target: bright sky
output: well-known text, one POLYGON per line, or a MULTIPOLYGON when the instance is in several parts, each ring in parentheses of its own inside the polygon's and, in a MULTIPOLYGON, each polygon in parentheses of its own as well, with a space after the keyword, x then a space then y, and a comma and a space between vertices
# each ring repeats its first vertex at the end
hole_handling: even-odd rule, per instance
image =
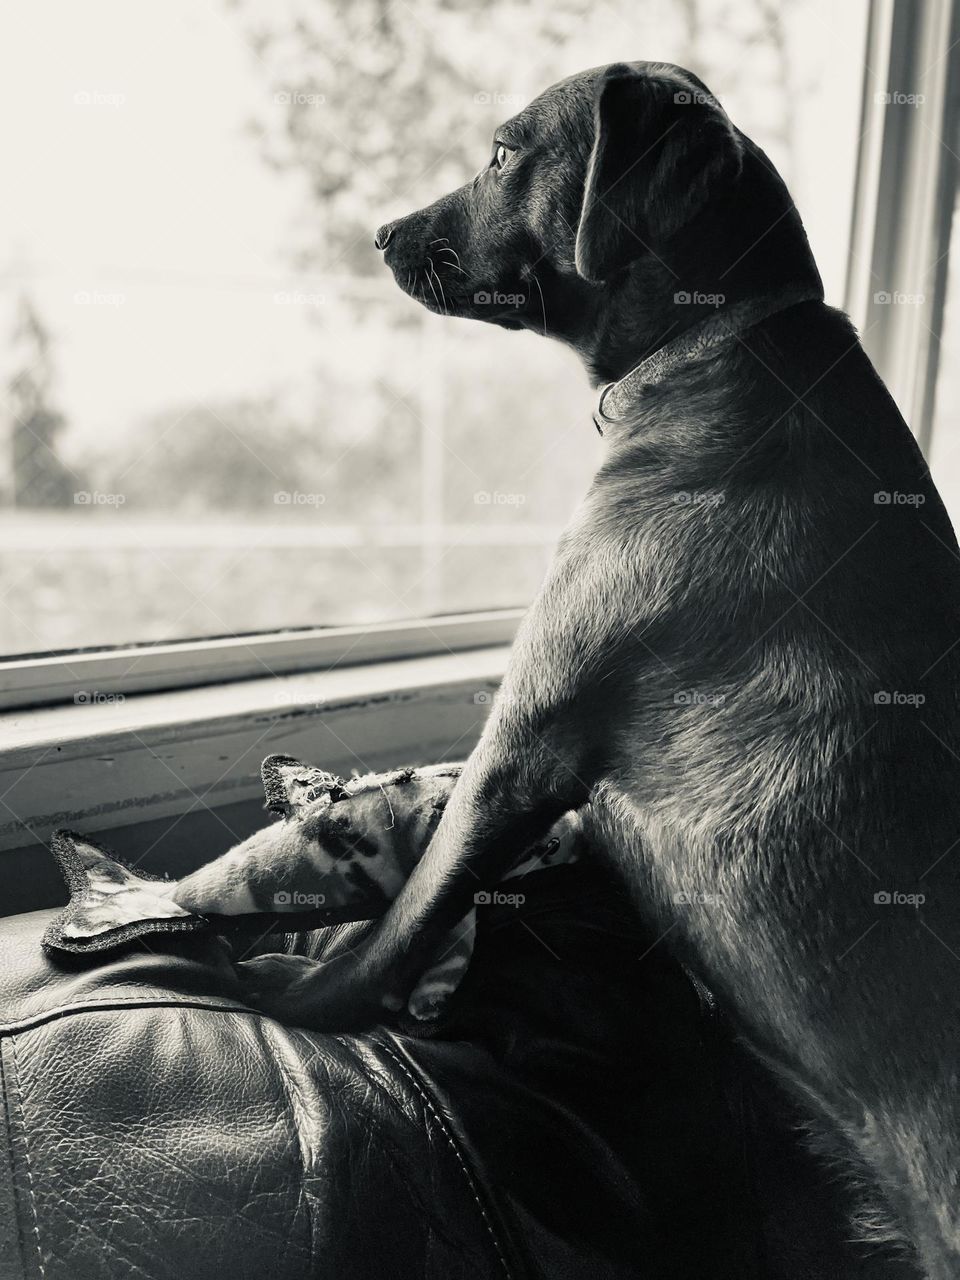
MULTIPOLYGON (((58 400, 68 413, 74 440, 106 440, 143 414, 182 400, 254 393, 305 375, 318 339, 305 305, 276 305, 277 290, 316 290, 316 282, 292 279, 282 252, 284 237, 306 208, 297 177, 281 178, 263 166, 245 124, 274 109, 266 73, 245 41, 241 22, 222 0, 7 0, 0 11, 0 125, 5 183, 0 218, 0 378, 7 375, 10 305, 22 283, 28 283, 57 339, 58 400)), ((857 135, 865 0, 801 0, 792 33, 801 69, 814 69, 822 87, 800 121, 801 164, 793 186, 834 300, 839 302, 848 215, 847 194, 857 135)), ((572 69, 604 58, 602 32, 591 32, 571 54, 572 69)), ((746 87, 724 99, 734 118, 758 109, 746 87)), ((635 0, 636 26, 641 32, 650 18, 635 0)), ((671 49, 643 48, 638 55, 671 57, 671 49)), ((605 56, 623 56, 622 42, 605 56)))

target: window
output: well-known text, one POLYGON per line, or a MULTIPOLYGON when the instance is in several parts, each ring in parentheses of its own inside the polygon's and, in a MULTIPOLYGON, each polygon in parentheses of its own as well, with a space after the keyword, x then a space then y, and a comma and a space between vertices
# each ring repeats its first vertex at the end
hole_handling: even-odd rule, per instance
POLYGON ((831 300, 842 304, 859 132, 867 0, 739 0, 552 0, 542 3, 320 0, 313 4, 178 0, 147 8, 113 0, 10 0, 0 17, 3 111, 8 182, 0 211, 2 400, 0 423, 0 655, 385 621, 524 605, 537 587, 559 532, 589 481, 599 447, 589 419, 594 395, 571 354, 534 336, 432 317, 396 290, 371 243, 375 226, 460 184, 485 160, 495 124, 557 78, 590 65, 634 56, 667 58, 695 69, 786 175, 805 219, 831 300))

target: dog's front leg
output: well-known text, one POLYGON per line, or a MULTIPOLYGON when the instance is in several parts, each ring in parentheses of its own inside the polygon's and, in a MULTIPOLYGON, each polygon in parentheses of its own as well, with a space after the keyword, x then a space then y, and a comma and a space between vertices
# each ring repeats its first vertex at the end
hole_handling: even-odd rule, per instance
MULTIPOLYGON (((563 786, 563 769, 557 765, 538 779, 527 758, 516 773, 504 753, 504 739, 499 733, 486 738, 469 761, 423 858, 371 937, 356 951, 293 976, 293 987, 275 992, 276 999, 256 1000, 264 1009, 306 1026, 335 1030, 370 1025, 401 1009, 423 972, 430 966, 451 931, 473 906, 475 892, 494 885, 513 860, 547 831, 561 814, 586 800, 589 788, 572 777, 563 786)), ((539 748, 545 756, 551 747, 539 748)))
POLYGON ((288 1014, 296 1004, 296 1020, 311 1026, 338 1029, 370 1024, 401 1007, 447 933, 470 910, 476 892, 492 887, 523 850, 543 836, 561 814, 584 804, 606 766, 610 709, 617 697, 610 619, 623 612, 605 609, 596 589, 596 577, 582 566, 572 571, 568 558, 556 567, 519 632, 501 691, 479 743, 467 763, 428 848, 402 891, 366 944, 353 955, 337 959, 298 980, 297 989, 283 1001, 288 1014))
POLYGON ((491 738, 469 760, 427 849, 402 891, 371 936, 348 952, 326 962, 283 955, 261 957, 239 965, 246 1000, 282 1020, 321 1029, 341 1030, 369 1025, 381 1020, 386 1012, 398 1012, 439 957, 449 959, 449 947, 458 945, 474 918, 475 893, 495 885, 512 863, 587 793, 583 786, 553 787, 544 773, 540 787, 528 787, 534 777, 525 767, 518 775, 497 762, 503 755, 496 736, 491 738))

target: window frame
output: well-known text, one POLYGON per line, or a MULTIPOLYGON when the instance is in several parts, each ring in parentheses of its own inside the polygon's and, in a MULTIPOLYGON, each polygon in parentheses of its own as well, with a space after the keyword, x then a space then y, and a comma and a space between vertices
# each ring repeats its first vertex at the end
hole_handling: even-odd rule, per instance
POLYGON ((955 144, 960 118, 960 0, 930 0, 919 6, 912 0, 870 0, 864 66, 860 142, 855 181, 845 308, 859 328, 865 348, 925 452, 931 443, 953 214, 960 159, 946 138, 955 144), (876 304, 875 294, 924 294, 930 306, 876 304), (923 106, 886 107, 882 95, 923 93, 923 106))

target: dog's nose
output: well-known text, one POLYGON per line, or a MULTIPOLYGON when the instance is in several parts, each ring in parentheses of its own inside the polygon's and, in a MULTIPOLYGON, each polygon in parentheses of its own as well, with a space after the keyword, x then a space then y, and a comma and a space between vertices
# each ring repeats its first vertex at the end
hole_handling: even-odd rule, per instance
POLYGON ((392 236, 396 223, 382 225, 377 231, 375 237, 375 247, 380 250, 385 250, 392 236))

